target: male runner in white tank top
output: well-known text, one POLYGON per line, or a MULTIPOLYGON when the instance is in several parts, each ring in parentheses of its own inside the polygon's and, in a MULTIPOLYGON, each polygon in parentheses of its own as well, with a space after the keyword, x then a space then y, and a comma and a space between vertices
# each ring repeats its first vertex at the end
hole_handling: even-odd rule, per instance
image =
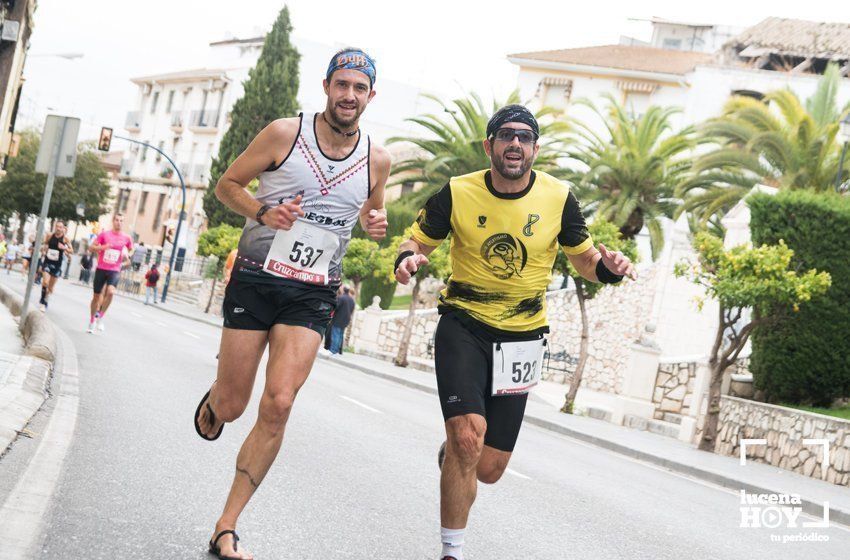
POLYGON ((328 102, 323 113, 276 120, 261 131, 219 180, 215 194, 227 206, 247 218, 224 303, 224 322, 216 381, 198 405, 195 415, 196 430, 203 439, 217 439, 225 423, 237 419, 247 407, 260 360, 268 343, 269 353, 265 385, 255 426, 242 445, 236 461, 236 472, 223 513, 216 523, 209 550, 220 558, 250 559, 254 557, 239 546, 235 531, 237 520, 278 454, 295 396, 307 378, 332 315, 341 278, 341 261, 357 220, 374 240, 385 237, 387 224, 383 192, 390 168, 390 155, 359 129, 359 118, 374 95, 375 67, 371 58, 358 48, 342 49, 332 58, 323 83, 328 102), (260 184, 255 197, 244 188, 257 176, 260 184))

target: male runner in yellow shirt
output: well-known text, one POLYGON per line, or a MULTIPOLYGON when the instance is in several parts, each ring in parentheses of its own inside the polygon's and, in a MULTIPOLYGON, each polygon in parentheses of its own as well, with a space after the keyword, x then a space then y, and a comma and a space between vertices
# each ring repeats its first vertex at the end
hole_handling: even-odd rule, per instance
POLYGON ((435 338, 435 361, 438 390, 446 426, 447 440, 440 452, 442 560, 463 560, 462 548, 469 511, 475 499, 478 481, 491 484, 499 480, 507 467, 523 420, 528 390, 538 382, 547 326, 545 294, 559 246, 582 276, 591 282, 616 283, 625 275, 636 278, 632 263, 622 253, 609 251, 602 245, 594 248, 577 200, 564 183, 531 167, 538 153, 539 126, 531 112, 521 105, 508 105, 497 112, 488 123, 484 148, 491 160, 491 168, 454 178, 427 202, 414 223, 412 238, 401 244, 394 272, 399 283, 407 284, 420 266, 428 262, 426 257, 451 233, 450 257, 453 272, 440 298, 440 319, 435 338))

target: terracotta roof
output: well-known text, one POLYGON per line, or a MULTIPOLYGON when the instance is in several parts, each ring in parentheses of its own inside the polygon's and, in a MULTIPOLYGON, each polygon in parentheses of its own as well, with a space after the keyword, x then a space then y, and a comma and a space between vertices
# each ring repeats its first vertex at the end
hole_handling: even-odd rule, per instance
POLYGON ((97 150, 96 154, 101 163, 105 168, 117 170, 120 169, 122 163, 124 152, 122 151, 113 151, 105 153, 97 150))
POLYGON ((714 58, 711 54, 683 51, 668 50, 650 47, 623 45, 602 46, 523 53, 509 55, 508 59, 523 59, 527 60, 620 69, 625 70, 683 75, 692 70, 698 64, 711 62, 714 58))
POLYGON ((768 52, 783 55, 832 59, 850 59, 850 23, 829 23, 771 17, 751 27, 729 41, 726 47, 747 47, 747 53, 755 57, 768 52))

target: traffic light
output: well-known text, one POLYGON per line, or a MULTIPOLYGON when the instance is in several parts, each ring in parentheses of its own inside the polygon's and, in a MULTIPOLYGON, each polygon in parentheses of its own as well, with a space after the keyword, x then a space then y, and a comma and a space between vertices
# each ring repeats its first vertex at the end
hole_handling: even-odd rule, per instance
POLYGON ((102 127, 100 137, 98 143, 98 150, 108 152, 110 148, 113 133, 113 129, 106 127, 102 127))

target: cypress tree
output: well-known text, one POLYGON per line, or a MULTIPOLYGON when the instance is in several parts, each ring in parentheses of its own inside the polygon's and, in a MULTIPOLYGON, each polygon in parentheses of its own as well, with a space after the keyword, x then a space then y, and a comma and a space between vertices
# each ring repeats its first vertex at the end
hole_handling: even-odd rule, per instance
POLYGON ((271 30, 266 36, 261 54, 255 67, 250 70, 248 79, 244 83, 244 94, 232 107, 230 126, 222 139, 217 157, 212 159, 209 185, 204 197, 204 208, 211 228, 225 223, 241 227, 244 223, 244 218, 233 212, 215 198, 215 186, 226 170, 257 134, 267 125, 275 119, 294 116, 298 113, 299 65, 300 55, 289 39, 292 28, 288 7, 284 6, 271 30))

